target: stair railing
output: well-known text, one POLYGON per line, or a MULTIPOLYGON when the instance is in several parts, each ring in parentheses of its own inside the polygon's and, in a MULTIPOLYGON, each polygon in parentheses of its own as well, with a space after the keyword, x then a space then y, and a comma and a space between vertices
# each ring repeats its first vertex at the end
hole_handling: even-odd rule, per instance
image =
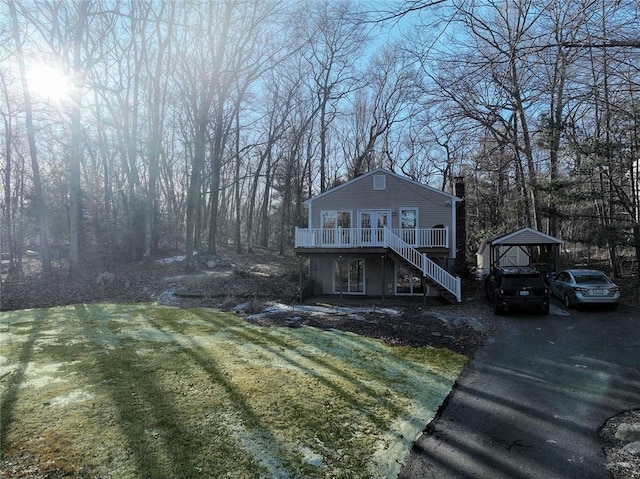
POLYGON ((424 254, 405 242, 386 227, 384 230, 384 237, 385 245, 390 248, 411 264, 422 272, 424 276, 428 277, 447 291, 456 297, 457 302, 461 302, 461 282, 459 277, 454 276, 433 261, 424 254))

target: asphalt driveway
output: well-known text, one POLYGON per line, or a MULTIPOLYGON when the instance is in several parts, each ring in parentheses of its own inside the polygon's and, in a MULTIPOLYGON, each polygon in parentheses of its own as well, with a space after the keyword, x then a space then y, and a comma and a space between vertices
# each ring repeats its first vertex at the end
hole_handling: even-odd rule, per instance
POLYGON ((416 442, 398 478, 405 479, 489 478, 602 479, 611 478, 604 465, 604 456, 597 436, 598 430, 608 418, 624 410, 640 407, 640 309, 622 306, 615 312, 589 310, 583 311, 568 311, 554 302, 550 316, 516 315, 496 316, 495 332, 469 364, 439 415, 416 442))

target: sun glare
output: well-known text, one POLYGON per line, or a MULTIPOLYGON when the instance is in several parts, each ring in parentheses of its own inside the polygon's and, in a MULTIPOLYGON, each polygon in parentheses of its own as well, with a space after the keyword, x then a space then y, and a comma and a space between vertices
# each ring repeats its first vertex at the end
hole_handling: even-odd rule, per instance
POLYGON ((28 79, 30 90, 33 95, 41 99, 55 102, 59 102, 70 96, 73 87, 71 77, 65 74, 61 69, 45 63, 35 63, 28 68, 28 79))

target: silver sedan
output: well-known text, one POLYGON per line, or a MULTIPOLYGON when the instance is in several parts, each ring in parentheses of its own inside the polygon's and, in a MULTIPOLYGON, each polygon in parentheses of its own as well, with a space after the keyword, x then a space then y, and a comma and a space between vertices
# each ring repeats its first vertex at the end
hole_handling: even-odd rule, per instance
POLYGON ((573 307, 579 304, 600 304, 607 305, 612 309, 616 309, 620 301, 620 288, 602 272, 596 270, 576 269, 564 270, 556 274, 550 281, 550 288, 551 294, 561 299, 567 308, 573 307))

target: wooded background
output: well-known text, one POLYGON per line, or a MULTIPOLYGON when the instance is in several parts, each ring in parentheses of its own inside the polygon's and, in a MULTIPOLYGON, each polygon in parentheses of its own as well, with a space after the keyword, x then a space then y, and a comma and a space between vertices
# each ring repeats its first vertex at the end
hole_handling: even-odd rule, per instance
POLYGON ((232 245, 242 252, 260 246, 290 252, 294 226, 305 226, 304 199, 379 166, 451 192, 454 175, 465 176, 469 259, 484 238, 528 225, 563 239, 569 247, 603 252, 611 273, 637 274, 640 251, 640 171, 639 2, 632 0, 449 0, 390 2, 221 0, 217 1, 2 1, 0 19, 0 164, 3 179, 1 242, 3 260, 9 260, 9 275, 20 276, 23 252, 37 249, 45 277, 62 269, 76 275, 90 261, 108 269, 118 262, 149 260, 162 253, 184 251, 189 268, 196 252, 212 256, 220 245, 232 245), (66 78, 55 96, 56 70, 66 78), (37 87, 50 71, 49 85, 37 87))

